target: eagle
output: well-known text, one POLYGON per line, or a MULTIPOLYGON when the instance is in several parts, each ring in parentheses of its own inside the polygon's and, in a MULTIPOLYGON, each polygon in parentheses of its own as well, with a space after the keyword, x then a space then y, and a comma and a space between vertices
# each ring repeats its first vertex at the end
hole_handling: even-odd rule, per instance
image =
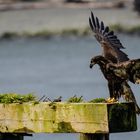
POLYGON ((91 29, 94 34, 94 35, 97 40, 101 45, 103 51, 102 55, 97 56, 92 58, 91 60, 90 67, 91 68, 95 65, 93 64, 98 64, 104 76, 108 82, 108 86, 110 97, 111 98, 119 99, 122 96, 124 96, 127 101, 129 100, 134 101, 138 109, 136 110, 140 110, 139 109, 136 102, 135 97, 126 79, 122 79, 114 73, 111 73, 111 71, 108 71, 107 67, 109 63, 112 64, 118 64, 120 63, 129 61, 128 55, 121 50, 126 48, 124 48, 124 47, 118 38, 114 33, 114 31, 110 30, 109 27, 104 25, 104 22, 99 20, 97 16, 96 18, 91 10, 91 15, 89 18, 89 24, 91 29))
POLYGON ((137 83, 140 79, 140 59, 125 61, 126 62, 121 62, 117 64, 113 63, 109 60, 104 57, 105 56, 99 55, 92 58, 90 64, 90 68, 91 68, 96 64, 98 64, 104 76, 111 85, 111 87, 109 84, 109 88, 110 94, 111 92, 110 98, 115 98, 113 99, 117 100, 122 96, 124 97, 126 101, 133 101, 135 105, 135 109, 137 114, 140 114, 140 109, 137 103, 136 99, 132 90, 127 81, 129 80, 130 81, 133 83, 137 83))
POLYGON ((108 87, 110 95, 110 98, 115 98, 113 99, 117 100, 122 96, 120 95, 124 93, 122 92, 121 91, 122 88, 121 87, 124 80, 123 80, 119 77, 118 77, 113 73, 112 73, 107 69, 110 63, 112 63, 112 62, 104 57, 104 56, 99 55, 94 57, 91 59, 90 66, 91 69, 95 64, 98 64, 105 78, 108 82, 108 87))

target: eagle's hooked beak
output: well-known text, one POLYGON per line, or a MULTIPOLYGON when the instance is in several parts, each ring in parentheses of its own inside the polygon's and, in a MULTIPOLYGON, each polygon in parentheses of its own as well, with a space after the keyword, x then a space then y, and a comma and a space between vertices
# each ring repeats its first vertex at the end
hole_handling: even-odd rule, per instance
POLYGON ((94 62, 91 62, 89 67, 91 68, 96 64, 94 62))

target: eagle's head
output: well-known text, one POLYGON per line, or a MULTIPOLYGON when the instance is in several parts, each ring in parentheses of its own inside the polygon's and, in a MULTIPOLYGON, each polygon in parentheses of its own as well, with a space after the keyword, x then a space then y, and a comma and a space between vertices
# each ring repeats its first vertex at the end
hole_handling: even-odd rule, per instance
POLYGON ((110 62, 106 59, 106 58, 101 55, 99 55, 94 57, 93 57, 90 62, 90 68, 91 68, 96 64, 101 65, 99 66, 104 65, 110 62))

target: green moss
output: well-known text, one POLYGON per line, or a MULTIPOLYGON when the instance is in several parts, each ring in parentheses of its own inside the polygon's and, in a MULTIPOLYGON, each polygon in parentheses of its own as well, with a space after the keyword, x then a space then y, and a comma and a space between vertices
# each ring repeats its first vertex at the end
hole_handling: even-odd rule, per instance
POLYGON ((67 101, 67 102, 72 103, 78 103, 83 102, 83 96, 77 97, 75 94, 72 98, 71 96, 67 101))
POLYGON ((110 132, 115 132, 113 131, 117 132, 115 131, 120 132, 127 131, 132 130, 130 131, 134 130, 135 131, 137 129, 136 124, 136 119, 135 108, 133 102, 132 104, 128 106, 129 105, 121 103, 119 104, 114 104, 109 106, 109 126, 110 132))
POLYGON ((24 95, 13 93, 9 93, 7 94, 0 94, 0 103, 20 103, 32 101, 36 101, 36 97, 32 94, 28 94, 24 95))
POLYGON ((92 103, 105 103, 107 101, 103 98, 95 98, 97 99, 93 99, 88 102, 92 103))
POLYGON ((39 101, 34 101, 33 103, 34 105, 39 104, 39 101))
POLYGON ((62 122, 58 123, 58 131, 55 131, 56 133, 59 132, 59 133, 62 132, 75 132, 75 130, 74 130, 69 122, 62 122))
POLYGON ((54 110, 55 112, 57 108, 56 103, 53 102, 49 104, 50 108, 54 110))

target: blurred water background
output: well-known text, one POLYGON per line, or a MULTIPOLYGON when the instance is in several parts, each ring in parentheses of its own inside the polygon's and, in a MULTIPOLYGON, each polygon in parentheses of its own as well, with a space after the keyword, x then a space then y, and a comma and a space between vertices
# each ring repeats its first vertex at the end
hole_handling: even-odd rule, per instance
MULTIPOLYGON (((56 98, 61 95, 63 97, 62 100, 66 101, 70 97, 76 94, 78 96, 83 96, 85 101, 100 97, 107 98, 108 94, 107 83, 97 65, 91 70, 89 67, 90 58, 101 53, 101 48, 93 36, 84 36, 80 37, 72 36, 56 36, 49 39, 47 38, 26 38, 2 39, 0 41, 0 92, 3 93, 22 93, 20 94, 32 93, 39 97, 46 95, 52 99, 56 98)), ((7 31, 14 31, 18 32, 25 31, 37 31, 43 29, 50 29, 54 30, 71 27, 75 27, 79 28, 88 26, 88 18, 90 14, 90 10, 86 8, 73 9, 65 8, 48 8, 46 9, 14 11, 10 11, 0 12, 0 33, 3 33, 7 31)), ((102 17, 106 24, 117 23, 135 25, 139 23, 139 19, 136 14, 128 9, 93 9, 98 17, 102 17)), ((140 58, 140 37, 135 35, 118 34, 118 36, 123 44, 126 48, 124 51, 128 54, 130 58, 140 58)), ((34 134, 33 137, 25 137, 25 140, 62 140, 78 140, 78 134, 34 134)), ((115 134, 111 134, 111 140, 139 140, 140 136, 140 117, 138 117, 138 130, 135 132, 115 134)), ((139 104, 140 106, 140 85, 135 85, 130 83, 139 104)))

